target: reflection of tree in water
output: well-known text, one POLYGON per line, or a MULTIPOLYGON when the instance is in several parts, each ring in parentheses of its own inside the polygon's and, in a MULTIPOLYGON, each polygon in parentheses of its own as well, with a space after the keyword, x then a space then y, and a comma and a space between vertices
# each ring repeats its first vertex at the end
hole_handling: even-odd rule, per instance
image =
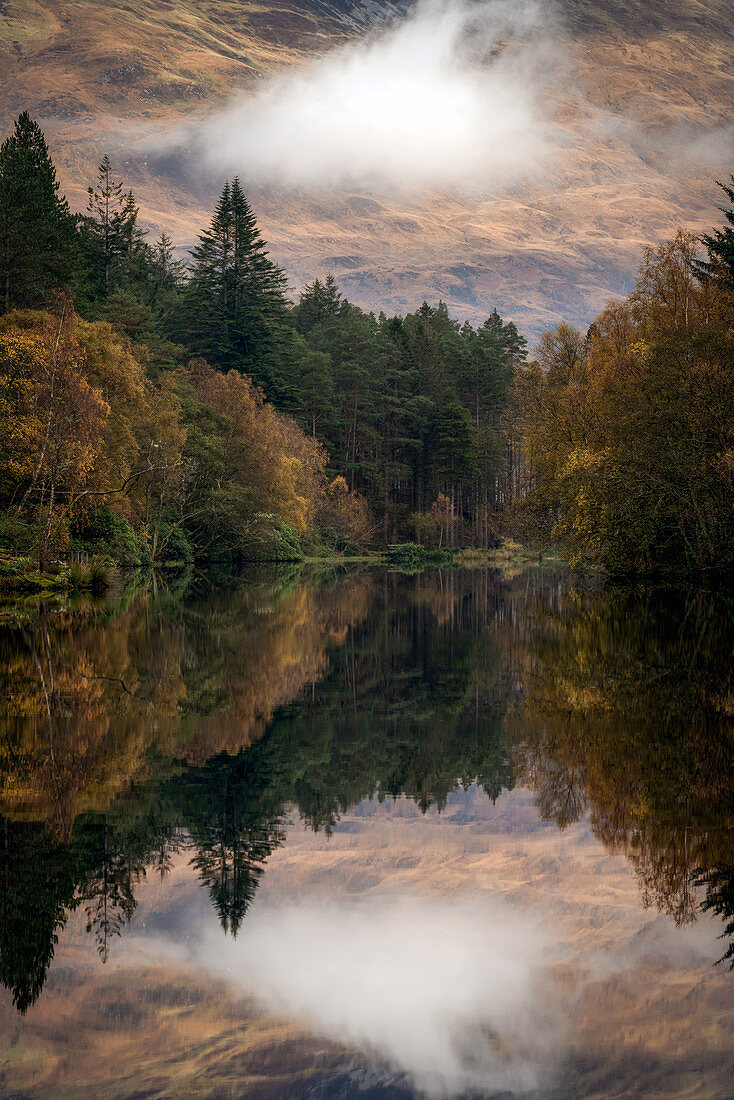
POLYGON ((720 915, 734 934, 731 893, 732 713, 731 631, 712 602, 696 596, 685 603, 616 592, 577 596, 555 575, 531 574, 515 587, 482 572, 407 579, 392 574, 290 590, 283 596, 258 588, 173 605, 169 613, 127 610, 116 620, 62 635, 62 660, 55 659, 55 682, 63 703, 53 732, 71 763, 68 776, 50 769, 42 689, 32 680, 30 659, 3 666, 7 684, 24 677, 26 709, 36 717, 14 726, 6 706, 0 786, 10 807, 29 815, 47 806, 51 829, 32 821, 7 822, 0 864, 5 888, 0 904, 0 975, 21 1011, 33 1003, 43 985, 59 930, 71 910, 82 905, 104 959, 114 937, 135 912, 135 889, 148 871, 164 875, 186 849, 226 932, 238 934, 272 851, 282 843, 284 818, 294 806, 310 828, 331 831, 345 811, 367 797, 408 796, 423 810, 444 807, 452 791, 479 781, 491 798, 513 785, 515 770, 535 790, 542 814, 563 828, 589 811, 594 831, 608 847, 623 850, 636 867, 646 899, 682 922, 695 913, 705 890, 704 907, 720 915), (76 811, 60 829, 59 805, 76 811), (120 751, 122 785, 115 777, 115 747, 120 751))
POLYGON ((106 816, 86 823, 81 835, 83 850, 79 852, 81 868, 86 872, 77 892, 78 901, 86 902, 87 932, 94 934, 99 954, 103 961, 108 960, 111 939, 121 934, 122 927, 131 919, 136 907, 134 888, 144 876, 147 851, 138 852, 134 839, 125 832, 114 828, 106 816))
POLYGON ((146 780, 169 761, 202 762, 221 751, 237 752, 262 733, 275 710, 320 676, 333 623, 363 613, 359 596, 335 611, 306 586, 292 590, 265 579, 218 595, 207 592, 182 604, 160 588, 140 592, 133 601, 123 601, 116 614, 99 607, 47 611, 42 603, 36 616, 26 616, 20 625, 0 625, 0 804, 13 815, 46 818, 60 838, 68 838, 75 818, 87 810, 103 810, 132 783, 146 780))
POLYGON ((611 850, 622 850, 635 868, 644 901, 682 924, 693 920, 702 907, 727 917, 725 903, 714 900, 717 881, 724 887, 734 854, 734 666, 732 659, 734 632, 727 609, 714 598, 697 592, 680 597, 664 593, 614 590, 585 597, 573 594, 553 607, 543 598, 523 608, 523 630, 528 641, 523 656, 524 698, 515 719, 516 761, 521 779, 534 789, 541 814, 562 828, 589 812, 593 832, 611 850))
POLYGON ((186 826, 195 849, 191 862, 198 871, 202 884, 206 885, 224 931, 236 936, 256 892, 266 861, 274 849, 284 842, 281 805, 273 802, 269 789, 269 775, 249 766, 248 753, 234 758, 218 756, 202 769, 190 770, 178 784, 177 800, 185 810, 186 826))
POLYGON ((706 889, 706 895, 702 907, 705 911, 711 911, 721 918, 726 924, 721 938, 730 940, 727 949, 719 962, 730 962, 730 969, 734 971, 734 866, 718 867, 711 871, 698 873, 695 884, 706 889))
MULTIPOLYGON (((345 810, 367 797, 407 794, 425 811, 434 803, 443 808, 451 791, 480 779, 493 798, 513 781, 501 737, 507 690, 501 659, 486 628, 496 613, 497 585, 485 578, 485 606, 478 619, 473 586, 446 580, 442 607, 449 601, 455 612, 438 620, 415 582, 393 577, 293 594, 258 624, 240 623, 232 607, 175 609, 169 628, 156 619, 156 637, 139 636, 136 616, 110 624, 105 633, 123 628, 113 648, 120 658, 106 664, 101 656, 113 638, 95 647, 94 630, 82 647, 85 670, 95 654, 95 683, 102 682, 105 693, 129 666, 120 716, 113 695, 100 701, 99 714, 113 743, 121 720, 124 732, 158 720, 154 677, 145 679, 146 703, 138 710, 148 643, 168 651, 167 667, 181 669, 185 695, 176 687, 180 728, 195 759, 216 742, 216 723, 221 723, 231 744, 233 712, 249 730, 259 705, 248 676, 257 684, 269 673, 268 692, 261 693, 263 734, 238 753, 220 752, 201 764, 155 747, 134 774, 152 777, 115 802, 113 811, 81 813, 65 830, 58 830, 57 797, 23 795, 25 805, 49 804, 52 829, 29 823, 11 825, 13 862, 4 862, 5 874, 28 888, 11 896, 0 917, 0 957, 18 1008, 25 1009, 40 992, 58 932, 70 910, 82 905, 102 958, 135 910, 135 889, 148 870, 165 875, 176 853, 186 848, 226 932, 238 933, 270 855, 283 840, 283 819, 294 804, 311 828, 331 830, 345 810), (61 892, 44 876, 31 891, 40 835, 58 866, 70 869, 61 892), (46 917, 35 938, 24 937, 22 909, 32 902, 46 917), (266 723, 274 688, 295 700, 266 723), (283 662, 281 676, 271 641, 276 637, 283 662), (22 959, 35 978, 24 988, 22 959), (311 685, 303 691, 303 671, 311 673, 311 685)), ((94 742, 93 729, 79 741, 84 716, 75 714, 71 659, 61 662, 68 680, 66 742, 80 747, 94 742)), ((25 757, 23 781, 45 783, 45 758, 38 752, 25 757)), ((170 690, 166 687, 163 747, 176 743, 170 690)), ((93 781, 95 756, 75 750, 93 781)), ((11 753, 10 764, 17 778, 19 754, 11 753)))
POLYGON ((53 958, 59 930, 64 926, 69 911, 74 907, 77 884, 76 854, 68 847, 56 844, 45 824, 33 822, 12 822, 5 819, 1 823, 0 849, 0 982, 11 991, 14 1005, 23 1013, 35 1002, 44 985, 48 968, 53 958))

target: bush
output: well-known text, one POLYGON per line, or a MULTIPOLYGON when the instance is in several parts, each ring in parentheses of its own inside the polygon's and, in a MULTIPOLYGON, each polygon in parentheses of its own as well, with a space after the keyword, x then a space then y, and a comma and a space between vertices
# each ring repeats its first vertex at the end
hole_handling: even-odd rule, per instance
POLYGON ((241 555, 246 560, 261 561, 294 562, 303 560, 304 555, 299 538, 294 528, 272 513, 257 513, 254 518, 254 523, 243 536, 241 555))
POLYGON ((106 505, 101 505, 92 521, 79 531, 80 538, 76 541, 76 549, 87 550, 108 556, 121 565, 136 565, 142 562, 141 548, 135 533, 129 521, 116 513, 106 505))
POLYGON ((98 556, 93 556, 87 566, 88 586, 92 591, 97 592, 103 591, 110 586, 112 578, 112 570, 109 562, 103 558, 98 556))
POLYGON ((164 565, 190 565, 194 563, 194 551, 186 531, 179 524, 163 521, 158 532, 158 544, 159 548, 156 555, 156 563, 164 565))
POLYGON ((365 549, 363 545, 347 537, 330 527, 326 527, 319 530, 316 538, 309 543, 307 548, 310 553, 331 555, 338 554, 347 557, 355 557, 365 555, 365 549))
POLYGON ((350 491, 347 482, 342 476, 337 476, 327 488, 318 512, 318 525, 333 551, 349 553, 358 553, 372 538, 375 525, 368 503, 360 494, 350 491))
POLYGON ((70 590, 75 591, 80 591, 88 587, 87 569, 79 563, 72 563, 69 567, 67 574, 67 584, 70 590))
POLYGON ((0 518, 0 547, 5 548, 15 555, 26 553, 34 548, 38 541, 38 531, 35 525, 27 523, 20 518, 11 514, 2 514, 0 518))
POLYGON ((14 577, 28 573, 32 573, 37 566, 37 561, 29 557, 13 557, 9 559, 0 557, 0 577, 14 577))
POLYGON ((455 551, 449 548, 437 549, 428 549, 420 544, 409 542, 390 548, 389 557, 391 564, 404 571, 419 571, 429 565, 446 566, 453 564, 455 551))
POLYGON ((425 547, 415 542, 408 542, 400 545, 391 547, 389 553, 390 560, 395 564, 402 564, 411 565, 424 563, 427 555, 427 551, 425 547))

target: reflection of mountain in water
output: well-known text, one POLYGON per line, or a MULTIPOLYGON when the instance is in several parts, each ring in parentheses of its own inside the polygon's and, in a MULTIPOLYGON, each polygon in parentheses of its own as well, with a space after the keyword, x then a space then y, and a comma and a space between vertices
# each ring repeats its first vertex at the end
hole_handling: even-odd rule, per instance
POLYGON ((342 812, 367 797, 406 794, 424 810, 477 780, 493 799, 517 777, 535 789, 541 813, 562 827, 589 810, 593 828, 605 845, 622 849, 638 870, 646 898, 680 920, 692 919, 701 901, 734 927, 732 885, 732 627, 714 600, 700 596, 683 600, 618 592, 574 593, 560 575, 536 571, 509 583, 483 572, 407 577, 379 574, 285 586, 261 580, 222 594, 202 592, 181 600, 145 593, 115 615, 43 612, 0 641, 4 693, 0 780, 5 816, 0 851, 0 977, 23 1012, 41 992, 59 930, 72 910, 82 908, 102 957, 135 908, 135 886, 152 870, 165 874, 177 852, 187 851, 226 932, 238 934, 271 852, 283 842, 283 818, 294 805, 310 828, 331 831, 342 812))

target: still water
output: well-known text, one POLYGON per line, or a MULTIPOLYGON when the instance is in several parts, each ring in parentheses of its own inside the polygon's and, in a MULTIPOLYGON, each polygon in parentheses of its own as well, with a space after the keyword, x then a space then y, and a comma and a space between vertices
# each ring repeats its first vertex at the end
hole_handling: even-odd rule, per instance
POLYGON ((706 593, 601 587, 550 569, 532 568, 510 575, 484 571, 255 574, 222 584, 203 579, 177 587, 157 582, 94 606, 28 604, 0 613, 0 1094, 4 1098, 458 1098, 733 1097, 734 1075, 734 603, 706 593))

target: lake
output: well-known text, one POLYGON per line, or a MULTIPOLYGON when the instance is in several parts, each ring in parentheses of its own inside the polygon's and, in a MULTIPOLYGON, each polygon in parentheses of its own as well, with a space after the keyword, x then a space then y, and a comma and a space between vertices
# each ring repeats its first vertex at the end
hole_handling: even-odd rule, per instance
POLYGON ((11 1098, 494 1098, 722 1097, 734 1095, 734 602, 729 594, 604 585, 550 566, 496 571, 257 570, 236 579, 152 580, 98 602, 25 603, 0 614, 0 1097, 11 1098))

